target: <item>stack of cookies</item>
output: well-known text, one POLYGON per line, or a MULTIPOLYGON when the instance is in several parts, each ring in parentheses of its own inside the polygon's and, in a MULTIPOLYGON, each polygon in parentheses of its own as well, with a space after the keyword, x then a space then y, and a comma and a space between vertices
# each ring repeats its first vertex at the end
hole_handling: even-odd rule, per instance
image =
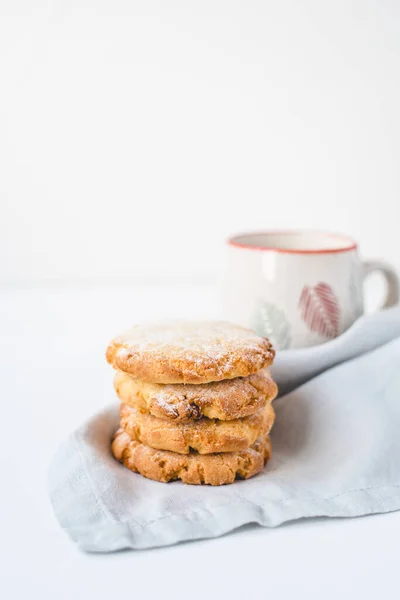
POLYGON ((185 483, 219 485, 231 483, 236 479, 247 479, 260 471, 271 454, 269 435, 275 416, 271 403, 277 393, 277 387, 267 369, 274 359, 274 351, 269 341, 244 328, 224 322, 188 322, 177 321, 166 324, 136 326, 112 341, 107 350, 107 360, 117 371, 113 382, 121 403, 120 426, 113 439, 112 450, 115 457, 131 470, 151 479, 164 482, 180 479, 185 483))

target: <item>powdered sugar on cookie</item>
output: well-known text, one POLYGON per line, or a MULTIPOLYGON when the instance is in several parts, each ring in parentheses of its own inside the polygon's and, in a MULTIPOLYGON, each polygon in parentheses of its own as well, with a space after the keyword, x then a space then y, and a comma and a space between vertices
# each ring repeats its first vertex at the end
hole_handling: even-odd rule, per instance
POLYGON ((181 421, 196 419, 203 417, 214 418, 222 420, 229 420, 246 417, 255 413, 267 403, 271 402, 277 394, 277 387, 266 368, 245 378, 237 378, 223 381, 204 384, 154 384, 146 383, 126 373, 117 370, 114 379, 115 390, 122 402, 149 412, 156 417, 181 421))
POLYGON ((148 325, 138 325, 113 340, 107 350, 107 360, 116 368, 134 375, 144 381, 156 383, 191 383, 195 384, 247 376, 270 364, 274 357, 274 352, 269 341, 258 336, 252 331, 242 327, 221 321, 194 322, 178 321, 148 325))

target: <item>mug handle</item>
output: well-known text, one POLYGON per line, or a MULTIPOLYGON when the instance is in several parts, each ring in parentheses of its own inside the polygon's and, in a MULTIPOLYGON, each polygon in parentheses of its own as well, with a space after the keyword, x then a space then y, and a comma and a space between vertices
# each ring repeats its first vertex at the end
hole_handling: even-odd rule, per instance
POLYGON ((378 271, 382 273, 386 281, 387 285, 386 297, 385 297, 383 305, 379 308, 387 308, 395 305, 399 303, 400 295, 400 291, 399 278, 394 268, 384 261, 378 260, 371 261, 363 261, 363 279, 373 272, 378 271))

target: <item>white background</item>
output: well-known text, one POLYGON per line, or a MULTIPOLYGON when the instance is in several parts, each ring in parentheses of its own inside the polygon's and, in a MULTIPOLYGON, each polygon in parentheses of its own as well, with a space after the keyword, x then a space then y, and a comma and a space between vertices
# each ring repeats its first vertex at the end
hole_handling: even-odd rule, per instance
POLYGON ((52 454, 65 436, 91 414, 113 400, 112 373, 103 356, 108 339, 134 321, 157 316, 209 317, 215 311, 215 280, 226 235, 249 229, 303 227, 322 228, 352 234, 360 243, 364 256, 386 257, 400 269, 399 203, 400 189, 400 3, 395 0, 228 0, 160 0, 78 0, 74 1, 0 0, 0 391, 3 427, 0 442, 0 597, 9 600, 105 600, 134 597, 182 600, 190 598, 349 600, 398 597, 398 553, 400 512, 350 520, 325 519, 289 524, 273 530, 250 527, 217 540, 183 544, 171 548, 97 556, 80 553, 53 517, 46 492, 46 473, 52 454))
POLYGON ((363 255, 387 258, 400 267, 400 240, 398 232, 400 185, 400 4, 394 0, 280 1, 224 1, 82 0, 58 2, 0 0, 0 283, 54 280, 70 282, 93 281, 211 278, 218 270, 220 252, 227 234, 249 229, 301 227, 323 228, 351 234, 360 242, 363 255))

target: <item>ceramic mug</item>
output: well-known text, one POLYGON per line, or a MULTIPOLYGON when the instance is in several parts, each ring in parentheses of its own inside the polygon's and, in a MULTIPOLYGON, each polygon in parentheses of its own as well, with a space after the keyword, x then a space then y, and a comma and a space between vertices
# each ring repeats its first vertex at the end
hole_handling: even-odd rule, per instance
POLYGON ((283 349, 306 347, 320 344, 340 335, 364 312, 363 285, 364 278, 373 271, 380 271, 387 280, 387 292, 382 308, 391 306, 399 302, 399 281, 395 271, 391 266, 381 261, 362 261, 359 256, 357 244, 347 236, 314 231, 272 231, 259 233, 245 233, 228 239, 228 258, 224 281, 224 315, 226 319, 253 328, 261 335, 269 338, 276 348, 283 349))

